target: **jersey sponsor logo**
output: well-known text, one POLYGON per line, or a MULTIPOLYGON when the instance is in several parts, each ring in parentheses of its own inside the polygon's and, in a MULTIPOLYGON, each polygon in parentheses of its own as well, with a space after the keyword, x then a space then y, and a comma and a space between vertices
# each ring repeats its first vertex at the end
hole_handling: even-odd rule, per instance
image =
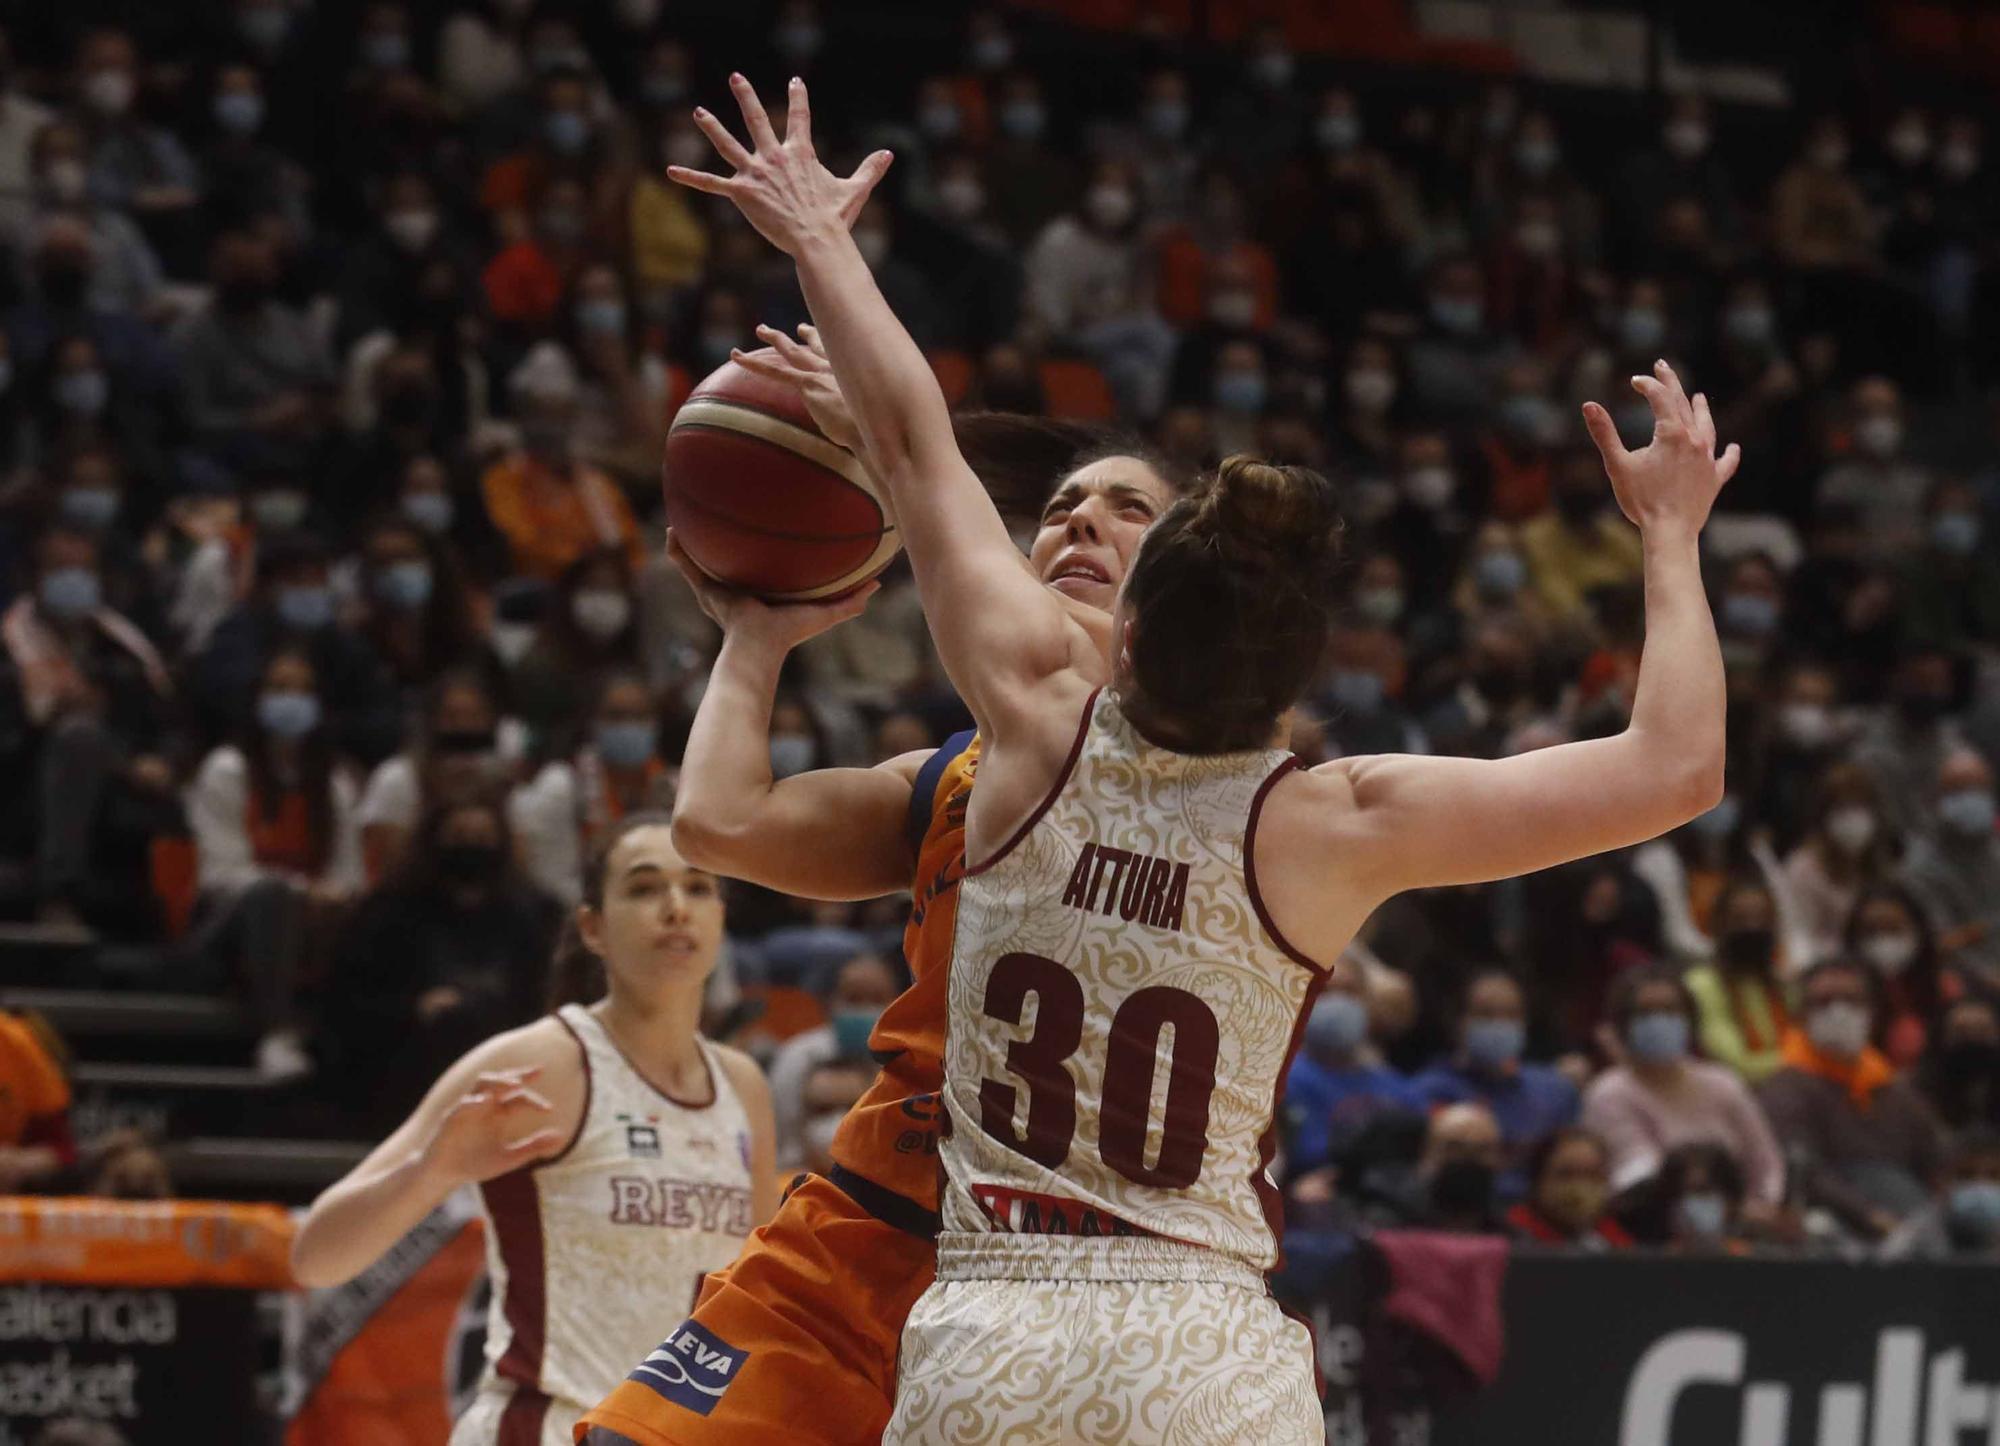
POLYGON ((1061 900, 1064 905, 1165 930, 1182 931, 1190 871, 1190 864, 1094 843, 1085 843, 1073 869, 1061 900))
POLYGON ((1099 1208, 1066 1198, 975 1181, 970 1193, 999 1230, 1015 1233, 1096 1237, 1104 1236, 1135 1237, 1155 1234, 1099 1208))
POLYGON ((609 1218, 612 1224, 691 1229, 741 1236, 749 1234, 751 1226, 752 1196, 747 1188, 711 1182, 692 1182, 659 1177, 616 1175, 609 1178, 611 1200, 609 1218))
POLYGON ((626 1146, 630 1157, 654 1159, 660 1158, 662 1150, 658 1128, 659 1116, 635 1117, 621 1112, 614 1117, 624 1127, 626 1146))
POLYGON ((690 1319, 675 1331, 633 1371, 628 1379, 653 1391, 667 1401, 703 1416, 710 1415, 749 1355, 690 1319))

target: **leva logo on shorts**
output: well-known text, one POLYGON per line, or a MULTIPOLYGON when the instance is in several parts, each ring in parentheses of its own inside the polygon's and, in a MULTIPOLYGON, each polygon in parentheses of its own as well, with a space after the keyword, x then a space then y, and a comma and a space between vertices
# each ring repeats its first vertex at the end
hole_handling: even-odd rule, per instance
POLYGON ((629 1379, 651 1389, 665 1400, 705 1416, 711 1413, 748 1355, 690 1320, 685 1322, 633 1371, 629 1379))

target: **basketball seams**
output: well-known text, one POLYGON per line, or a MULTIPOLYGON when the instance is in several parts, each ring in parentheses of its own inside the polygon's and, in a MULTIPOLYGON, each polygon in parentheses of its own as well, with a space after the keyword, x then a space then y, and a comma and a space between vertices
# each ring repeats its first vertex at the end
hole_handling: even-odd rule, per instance
MULTIPOLYGON (((884 517, 882 526, 875 529, 833 533, 815 533, 772 528, 742 518, 686 491, 677 491, 672 494, 672 506, 687 508, 749 534, 780 540, 810 543, 845 543, 876 539, 896 530, 884 517)), ((702 425, 693 429, 727 435, 792 457, 782 445, 725 428, 702 425)))

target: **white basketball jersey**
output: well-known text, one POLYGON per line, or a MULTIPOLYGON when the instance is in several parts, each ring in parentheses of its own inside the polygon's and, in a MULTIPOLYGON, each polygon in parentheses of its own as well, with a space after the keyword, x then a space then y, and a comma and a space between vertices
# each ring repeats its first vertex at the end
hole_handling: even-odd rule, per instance
MULTIPOLYGON (((546 1416, 549 1438, 568 1441, 568 1425, 615 1387, 658 1344, 663 1328, 691 1310, 702 1274, 732 1262, 753 1225, 749 1120, 712 1045, 698 1041, 713 1084, 712 1104, 685 1104, 658 1090, 638 1073, 589 1010, 572 1004, 557 1013, 582 1050, 588 1076, 584 1119, 568 1150, 549 1161, 496 1178, 480 1188, 492 1285, 485 1392, 512 1390, 505 1412, 546 1416)), ((516 1440, 541 1439, 515 1424, 516 1440)))
POLYGON ((1214 1248, 1266 1270, 1277 1260, 1277 1193, 1268 1176, 1279 1092, 1320 972, 1272 931, 1249 866, 1250 842, 1265 792, 1296 760, 1277 750, 1194 757, 1157 748, 1138 736, 1108 691, 1092 695, 1069 767, 1041 809, 991 861, 968 871, 960 889, 946 1047, 945 1229, 1086 1234, 1146 1232, 1214 1248))

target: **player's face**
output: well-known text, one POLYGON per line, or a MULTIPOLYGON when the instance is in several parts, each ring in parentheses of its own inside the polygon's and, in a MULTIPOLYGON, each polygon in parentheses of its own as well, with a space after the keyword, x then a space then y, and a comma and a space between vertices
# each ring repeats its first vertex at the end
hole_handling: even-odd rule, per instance
POLYGON ((667 826, 650 826, 634 830, 619 841, 607 862, 602 907, 596 910, 586 907, 579 918, 587 943, 605 959, 608 973, 641 988, 668 979, 705 978, 715 965, 723 932, 724 910, 718 879, 687 864, 674 849, 667 826))
POLYGON ((1142 536, 1171 501, 1168 486, 1148 465, 1133 457, 1111 457, 1091 464, 1066 477, 1046 507, 1029 558, 1038 578, 1073 600, 1109 612, 1142 536))

